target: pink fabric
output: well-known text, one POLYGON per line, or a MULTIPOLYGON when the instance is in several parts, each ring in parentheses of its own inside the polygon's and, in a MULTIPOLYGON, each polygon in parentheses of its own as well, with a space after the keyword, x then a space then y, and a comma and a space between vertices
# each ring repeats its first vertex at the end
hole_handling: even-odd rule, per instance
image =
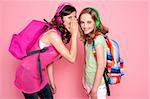
MULTIPOLYGON (((37 60, 38 54, 34 54, 30 56, 24 58, 21 63, 18 67, 16 71, 16 75, 15 84, 18 89, 26 93, 33 93, 38 91, 42 89, 48 82, 48 77, 47 73, 46 68, 48 65, 49 64, 53 62, 57 59, 58 59, 60 55, 57 51, 53 46, 54 45, 50 45, 48 50, 42 53, 40 53, 41 64, 42 68, 42 77, 43 81, 40 85, 40 78, 38 68, 38 62, 37 60)), ((38 40, 35 45, 31 48, 31 51, 40 49, 39 46, 39 40, 38 40)))
POLYGON ((32 20, 20 33, 16 34, 13 35, 10 46, 9 47, 9 52, 14 56, 17 58, 22 60, 26 55, 26 51, 32 47, 36 41, 40 36, 40 35, 44 33, 45 30, 46 32, 47 26, 46 28, 47 24, 48 23, 36 20, 32 20))

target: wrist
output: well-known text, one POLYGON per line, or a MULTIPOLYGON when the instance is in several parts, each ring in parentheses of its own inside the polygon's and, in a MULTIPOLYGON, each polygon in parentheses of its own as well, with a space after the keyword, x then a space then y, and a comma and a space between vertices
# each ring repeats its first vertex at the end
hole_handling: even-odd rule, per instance
POLYGON ((54 80, 50 80, 49 83, 51 84, 55 84, 54 80))
POLYGON ((73 32, 72 35, 73 36, 77 36, 77 32, 73 32))
POLYGON ((97 88, 93 88, 90 90, 94 93, 96 93, 98 89, 97 88))
POLYGON ((71 39, 77 39, 77 34, 76 36, 75 34, 71 36, 71 39))

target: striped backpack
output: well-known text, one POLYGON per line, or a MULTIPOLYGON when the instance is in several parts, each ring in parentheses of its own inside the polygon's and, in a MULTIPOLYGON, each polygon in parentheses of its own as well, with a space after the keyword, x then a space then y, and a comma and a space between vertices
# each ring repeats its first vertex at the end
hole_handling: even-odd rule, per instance
MULTIPOLYGON (((120 58, 120 54, 119 47, 118 43, 116 41, 109 38, 107 37, 109 36, 104 35, 105 40, 107 44, 108 49, 107 52, 106 68, 105 69, 103 75, 105 82, 107 90, 108 97, 109 95, 110 97, 110 93, 109 84, 112 85, 120 83, 121 79, 124 74, 123 70, 123 66, 124 62, 122 58, 120 58)), ((95 59, 96 57, 95 44, 93 40, 92 48, 95 59)), ((95 36, 95 39, 98 35, 102 35, 97 33, 95 36)))

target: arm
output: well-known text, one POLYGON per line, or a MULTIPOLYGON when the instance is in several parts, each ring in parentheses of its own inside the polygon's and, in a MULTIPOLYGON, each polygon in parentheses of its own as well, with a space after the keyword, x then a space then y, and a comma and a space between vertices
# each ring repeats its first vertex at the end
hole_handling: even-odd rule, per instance
POLYGON ((47 70, 49 81, 49 83, 51 87, 52 93, 55 94, 56 92, 56 88, 54 79, 53 66, 51 63, 49 66, 48 64, 47 70))
POLYGON ((94 84, 93 86, 90 95, 91 93, 91 96, 98 93, 97 92, 97 91, 102 79, 103 74, 104 70, 105 60, 104 49, 103 45, 99 44, 100 45, 96 45, 96 49, 97 63, 97 69, 95 77, 94 84))
POLYGON ((74 63, 76 58, 77 50, 77 38, 78 28, 78 24, 76 20, 72 21, 71 20, 70 30, 69 30, 72 35, 71 36, 71 49, 69 50, 66 48, 61 38, 58 34, 59 33, 54 32, 48 33, 48 36, 47 36, 50 43, 53 44, 53 45, 62 56, 66 58, 66 59, 72 63, 74 63))
POLYGON ((62 56, 72 63, 76 62, 75 61, 77 50, 77 34, 73 34, 71 39, 72 43, 71 41, 71 47, 70 51, 67 49, 62 41, 61 37, 57 34, 59 33, 53 32, 49 33, 48 34, 48 35, 50 42, 57 50, 62 56))
POLYGON ((78 24, 76 20, 75 20, 71 22, 71 25, 70 30, 69 30, 72 35, 71 36, 71 49, 69 50, 66 48, 60 36, 56 31, 49 31, 46 33, 45 34, 43 37, 43 41, 47 42, 48 44, 52 44, 62 56, 68 60, 69 62, 74 63, 76 58, 77 48, 77 38, 78 28, 78 24))

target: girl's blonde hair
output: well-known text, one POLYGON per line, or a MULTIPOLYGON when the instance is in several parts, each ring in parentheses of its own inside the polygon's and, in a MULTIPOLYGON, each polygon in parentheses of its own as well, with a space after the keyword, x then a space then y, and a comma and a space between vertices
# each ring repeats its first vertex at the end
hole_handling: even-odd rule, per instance
POLYGON ((108 33, 108 28, 103 25, 101 21, 102 20, 99 20, 100 22, 99 28, 96 28, 96 24, 95 25, 94 30, 90 33, 85 35, 80 25, 81 19, 80 21, 80 19, 82 14, 86 14, 86 13, 90 14, 95 23, 97 23, 96 22, 99 16, 95 9, 90 7, 86 7, 88 8, 83 9, 80 14, 78 20, 79 25, 80 27, 79 28, 81 39, 81 40, 85 41, 86 40, 93 39, 94 38, 96 33, 102 33, 104 35, 108 33))

